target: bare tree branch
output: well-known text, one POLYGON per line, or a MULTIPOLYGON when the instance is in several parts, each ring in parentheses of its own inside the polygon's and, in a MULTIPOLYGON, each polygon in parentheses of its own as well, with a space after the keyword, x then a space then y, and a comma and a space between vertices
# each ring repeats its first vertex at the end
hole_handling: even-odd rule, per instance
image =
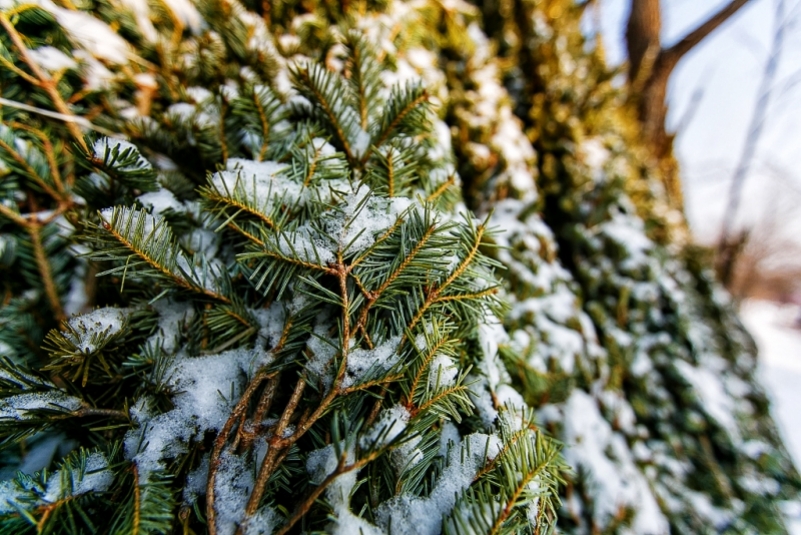
POLYGON ((676 62, 688 52, 696 46, 705 38, 725 22, 733 15, 751 0, 732 0, 732 1, 679 41, 661 53, 674 56, 676 62))
POLYGON ((763 129, 767 115, 784 42, 784 38, 788 21, 785 17, 785 0, 777 0, 774 22, 775 29, 770 54, 764 70, 758 94, 758 99, 753 111, 744 146, 732 179, 728 201, 724 214, 718 250, 718 274, 723 284, 728 286, 734 273, 734 265, 736 261, 736 250, 731 245, 735 222, 739 208, 743 186, 750 170, 763 129))

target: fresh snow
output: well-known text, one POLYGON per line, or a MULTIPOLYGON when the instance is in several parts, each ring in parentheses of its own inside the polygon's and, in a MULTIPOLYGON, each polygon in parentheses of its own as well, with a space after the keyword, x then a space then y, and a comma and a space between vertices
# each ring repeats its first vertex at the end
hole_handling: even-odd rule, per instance
POLYGON ((108 467, 108 461, 102 453, 94 452, 86 457, 83 474, 77 469, 72 470, 68 473, 62 468, 49 475, 46 486, 43 490, 36 483, 25 483, 20 487, 15 480, 11 479, 0 482, 0 514, 15 512, 20 508, 26 507, 32 495, 40 505, 54 502, 72 496, 76 496, 88 493, 102 493, 109 489, 113 481, 113 473, 108 467))
POLYGON ((603 418, 593 397, 577 388, 564 404, 539 413, 546 421, 555 417, 564 424, 564 433, 560 438, 566 444, 562 454, 570 466, 587 470, 595 499, 594 516, 599 525, 605 525, 619 513, 621 507, 630 507, 636 511, 631 525, 634 533, 653 535, 667 535, 669 531, 668 523, 650 489, 648 482, 636 465, 623 435, 612 430, 610 424, 603 418))
POLYGON ((385 375, 399 360, 400 356, 397 352, 401 339, 400 335, 389 339, 372 349, 356 349, 349 352, 347 359, 346 374, 341 384, 345 388, 355 386, 370 378, 385 375))
POLYGON ((428 497, 419 497, 403 494, 394 497, 380 505, 376 511, 377 524, 395 535, 435 535, 441 532, 442 518, 449 514, 455 505, 457 497, 469 487, 479 470, 497 455, 501 447, 498 436, 476 433, 466 436, 462 442, 452 443, 447 456, 447 464, 428 497))
POLYGON ((97 342, 120 331, 125 323, 125 319, 131 310, 126 308, 104 307, 84 315, 76 316, 67 322, 74 332, 67 330, 62 335, 73 343, 76 348, 86 354, 91 353, 97 349, 97 342))
POLYGON ((87 457, 83 475, 77 470, 73 470, 68 474, 62 469, 55 472, 49 477, 44 500, 51 503, 69 496, 75 496, 91 492, 95 493, 104 492, 110 487, 114 477, 113 473, 108 467, 108 461, 102 453, 94 452, 87 457))
POLYGON ((127 141, 108 137, 102 137, 96 141, 93 147, 94 157, 101 160, 105 158, 106 151, 110 154, 116 149, 119 155, 128 150, 133 150, 133 154, 138 155, 136 163, 119 168, 124 170, 152 169, 152 165, 140 154, 138 148, 133 144, 127 141))
POLYGON ((0 399, 0 421, 9 419, 14 420, 25 420, 29 411, 38 410, 46 410, 62 412, 69 412, 77 410, 81 408, 82 404, 81 400, 58 390, 47 392, 35 392, 18 394, 0 399))
POLYGON ((44 46, 36 49, 32 49, 28 50, 29 56, 41 67, 50 72, 56 72, 64 70, 74 69, 78 66, 75 60, 55 47, 49 46, 44 46))
MULTIPOLYGON (((741 310, 742 320, 757 342, 759 349, 759 372, 760 378, 772 402, 771 409, 782 436, 796 467, 801 467, 801 395, 801 330, 792 326, 797 319, 800 311, 798 305, 784 305, 758 300, 749 300, 744 303, 741 310)), ((801 535, 801 503, 794 503, 785 508, 791 533, 795 535, 801 535)), ((759 444, 751 444, 752 449, 759 448, 759 444)))
POLYGON ((35 3, 53 14, 60 26, 64 28, 75 43, 81 46, 95 57, 116 64, 125 64, 133 55, 127 42, 114 31, 110 26, 86 12, 66 9, 58 6, 50 0, 36 0, 35 3))

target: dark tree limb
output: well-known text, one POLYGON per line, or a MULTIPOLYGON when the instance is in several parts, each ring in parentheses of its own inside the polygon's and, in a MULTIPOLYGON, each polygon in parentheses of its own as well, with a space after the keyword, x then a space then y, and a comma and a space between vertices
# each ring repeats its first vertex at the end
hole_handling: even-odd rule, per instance
POLYGON ((668 49, 663 51, 664 54, 668 54, 674 57, 676 62, 697 45, 705 38, 725 22, 740 9, 747 4, 750 0, 732 0, 732 1, 668 49))
POLYGON ((665 124, 668 110, 666 101, 668 81, 675 67, 684 56, 747 4, 750 0, 733 0, 669 48, 663 48, 660 41, 661 23, 661 11, 660 0, 632 0, 626 35, 629 58, 629 83, 631 98, 636 107, 644 138, 653 155, 663 167, 665 187, 670 203, 674 208, 683 209, 683 199, 675 162, 672 156, 673 135, 668 133, 665 124))
POLYGON ((725 286, 730 287, 733 279, 735 264, 745 244, 747 234, 735 233, 735 224, 739 209, 743 187, 752 165, 767 117, 783 46, 787 24, 785 17, 785 0, 778 0, 774 17, 774 32, 770 55, 765 67, 759 89, 758 98, 752 114, 745 143, 732 178, 728 199, 724 214, 718 247, 717 270, 719 278, 725 286))

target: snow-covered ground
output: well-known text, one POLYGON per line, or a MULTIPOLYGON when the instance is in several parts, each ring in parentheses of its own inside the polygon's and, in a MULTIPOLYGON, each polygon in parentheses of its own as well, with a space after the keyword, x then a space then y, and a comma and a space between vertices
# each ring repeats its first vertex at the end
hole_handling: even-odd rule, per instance
MULTIPOLYGON (((781 305, 766 301, 750 300, 743 304, 741 311, 742 320, 757 342, 760 353, 760 378, 772 401, 772 411, 788 449, 794 460, 797 467, 801 467, 801 331, 795 323, 801 314, 801 309, 796 305, 781 305)), ((792 504, 787 510, 792 535, 801 535, 801 504, 792 504)))

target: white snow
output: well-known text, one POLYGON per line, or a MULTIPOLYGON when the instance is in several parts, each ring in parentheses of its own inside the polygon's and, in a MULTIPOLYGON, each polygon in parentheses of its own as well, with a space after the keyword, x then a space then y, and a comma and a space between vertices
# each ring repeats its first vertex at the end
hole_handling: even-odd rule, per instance
MULTIPOLYGON (((131 415, 140 426, 128 432, 125 439, 125 449, 126 457, 135 461, 140 469, 140 481, 145 481, 151 471, 163 468, 165 460, 185 452, 190 439, 202 440, 206 432, 220 430, 240 396, 254 359, 263 359, 264 355, 258 350, 236 349, 198 358, 179 354, 164 373, 167 383, 175 394, 172 399, 174 410, 152 417, 146 398, 131 408, 131 415)), ((232 466, 238 461, 231 459, 232 466)))
POLYGON ((740 435, 735 417, 735 408, 732 403, 732 399, 726 391, 721 379, 709 369, 702 366, 694 366, 684 361, 676 360, 674 364, 681 374, 691 385, 700 399, 704 411, 728 432, 731 438, 737 442, 740 435))
POLYGON ((401 340, 400 336, 396 336, 389 339, 372 349, 360 349, 352 350, 348 355, 347 360, 346 375, 343 379, 342 387, 347 388, 359 384, 366 379, 378 377, 387 373, 398 361, 400 357, 397 350, 401 340))
POLYGON ((402 405, 395 405, 395 406, 382 410, 376 421, 366 433, 362 437, 360 442, 361 448, 367 448, 378 449, 390 443, 394 440, 405 430, 410 418, 409 411, 402 405))
POLYGON ((110 26, 86 12, 70 10, 58 6, 50 0, 36 0, 37 4, 53 14, 60 26, 64 28, 73 41, 97 58, 116 64, 124 64, 128 62, 128 58, 133 56, 127 42, 114 31, 110 26))
MULTIPOLYGON (((772 402, 771 409, 787 448, 797 468, 801 465, 801 387, 801 331, 791 325, 799 315, 799 307, 794 305, 781 305, 765 301, 749 300, 744 303, 741 310, 741 316, 744 323, 754 337, 759 347, 759 376, 772 402)), ((801 503, 784 509, 792 535, 801 535, 801 503)))
POLYGON ((593 138, 583 141, 579 147, 579 152, 585 164, 590 167, 595 177, 599 177, 603 167, 610 158, 610 151, 604 147, 602 141, 597 138, 593 138))
POLYGON ((103 161, 107 151, 110 155, 116 148, 119 155, 128 150, 133 150, 133 154, 138 155, 136 163, 120 167, 121 171, 122 170, 152 169, 152 165, 141 155, 137 147, 133 144, 127 141, 119 139, 106 137, 102 137, 96 141, 93 147, 94 153, 94 157, 103 161))
POLYGON ((331 236, 336 238, 339 247, 342 251, 347 247, 348 253, 358 253, 370 247, 375 242, 375 237, 393 225, 397 220, 413 204, 410 199, 397 197, 389 199, 372 196, 368 187, 361 187, 346 197, 345 202, 335 211, 327 212, 324 220, 326 229, 331 236))
POLYGON ((377 524, 388 531, 391 525, 392 535, 435 535, 441 532, 442 519, 454 508, 457 497, 469 487, 478 471, 500 451, 500 439, 496 436, 477 433, 464 437, 464 441, 453 443, 447 455, 448 463, 427 498, 416 497, 406 494, 396 496, 381 504, 376 511, 377 524))
POLYGON ((165 210, 170 209, 177 212, 181 212, 186 210, 185 205, 176 199, 172 192, 164 188, 154 192, 149 192, 139 196, 138 199, 144 206, 152 209, 152 215, 162 215, 165 210))
POLYGON ((215 480, 215 488, 214 492, 215 498, 214 508, 216 513, 216 524, 217 532, 221 535, 233 535, 238 524, 242 522, 245 512, 246 505, 254 485, 254 478, 252 469, 243 457, 234 454, 225 450, 220 457, 220 462, 215 480))
POLYGON ((15 511, 19 508, 26 509, 30 500, 41 505, 47 503, 51 503, 64 498, 89 493, 101 493, 107 491, 113 481, 113 473, 108 468, 108 461, 102 453, 92 452, 86 458, 83 474, 78 469, 74 469, 67 473, 60 469, 49 475, 46 486, 43 490, 35 483, 31 482, 18 485, 16 481, 11 479, 0 482, 0 515, 15 511))
POLYGON ((29 56, 41 67, 46 70, 52 72, 56 72, 64 70, 73 69, 77 67, 76 61, 57 48, 50 46, 44 46, 36 49, 32 49, 28 51, 29 56))
POLYGON ((52 391, 48 392, 35 392, 19 394, 3 398, 0 402, 0 420, 6 419, 23 420, 27 417, 28 411, 35 410, 68 411, 74 411, 80 409, 82 405, 81 400, 64 392, 58 391, 52 391))
MULTIPOLYGON (((336 518, 328 527, 327 531, 333 535, 384 535, 383 531, 353 513, 350 503, 350 495, 356 485, 359 470, 352 470, 337 476, 326 490, 326 496, 333 509, 336 518)), ((339 460, 333 444, 311 452, 307 460, 307 470, 311 476, 311 481, 315 484, 320 484, 325 478, 336 470, 339 460)), ((354 463, 354 454, 352 450, 339 452, 345 456, 345 465, 354 463)))
POLYGON ((85 50, 74 50, 73 56, 81 65, 81 72, 83 76, 86 89, 91 90, 99 90, 107 88, 115 76, 104 64, 85 50))
MULTIPOLYGON (((594 399, 582 390, 576 389, 562 406, 552 409, 549 414, 558 418, 564 425, 564 432, 561 438, 565 442, 564 459, 574 468, 582 467, 588 471, 595 498, 594 516, 600 525, 606 525, 609 518, 614 518, 622 507, 629 507, 635 510, 632 526, 634 533, 653 535, 669 534, 669 526, 645 478, 636 465, 623 435, 616 433, 602 416, 594 399)), ((547 415, 540 411, 541 416, 547 415)))
POLYGON ((82 477, 78 469, 73 470, 68 475, 59 469, 50 476, 43 499, 51 503, 69 496, 75 496, 91 492, 98 493, 106 491, 114 480, 113 472, 108 469, 108 461, 101 453, 93 452, 86 459, 85 470, 82 477))
POLYGON ((64 337, 71 341, 79 350, 86 354, 91 353, 97 349, 97 342, 120 331, 123 327, 126 316, 130 313, 130 309, 110 307, 105 307, 71 319, 67 322, 74 332, 69 330, 62 333, 64 337))

